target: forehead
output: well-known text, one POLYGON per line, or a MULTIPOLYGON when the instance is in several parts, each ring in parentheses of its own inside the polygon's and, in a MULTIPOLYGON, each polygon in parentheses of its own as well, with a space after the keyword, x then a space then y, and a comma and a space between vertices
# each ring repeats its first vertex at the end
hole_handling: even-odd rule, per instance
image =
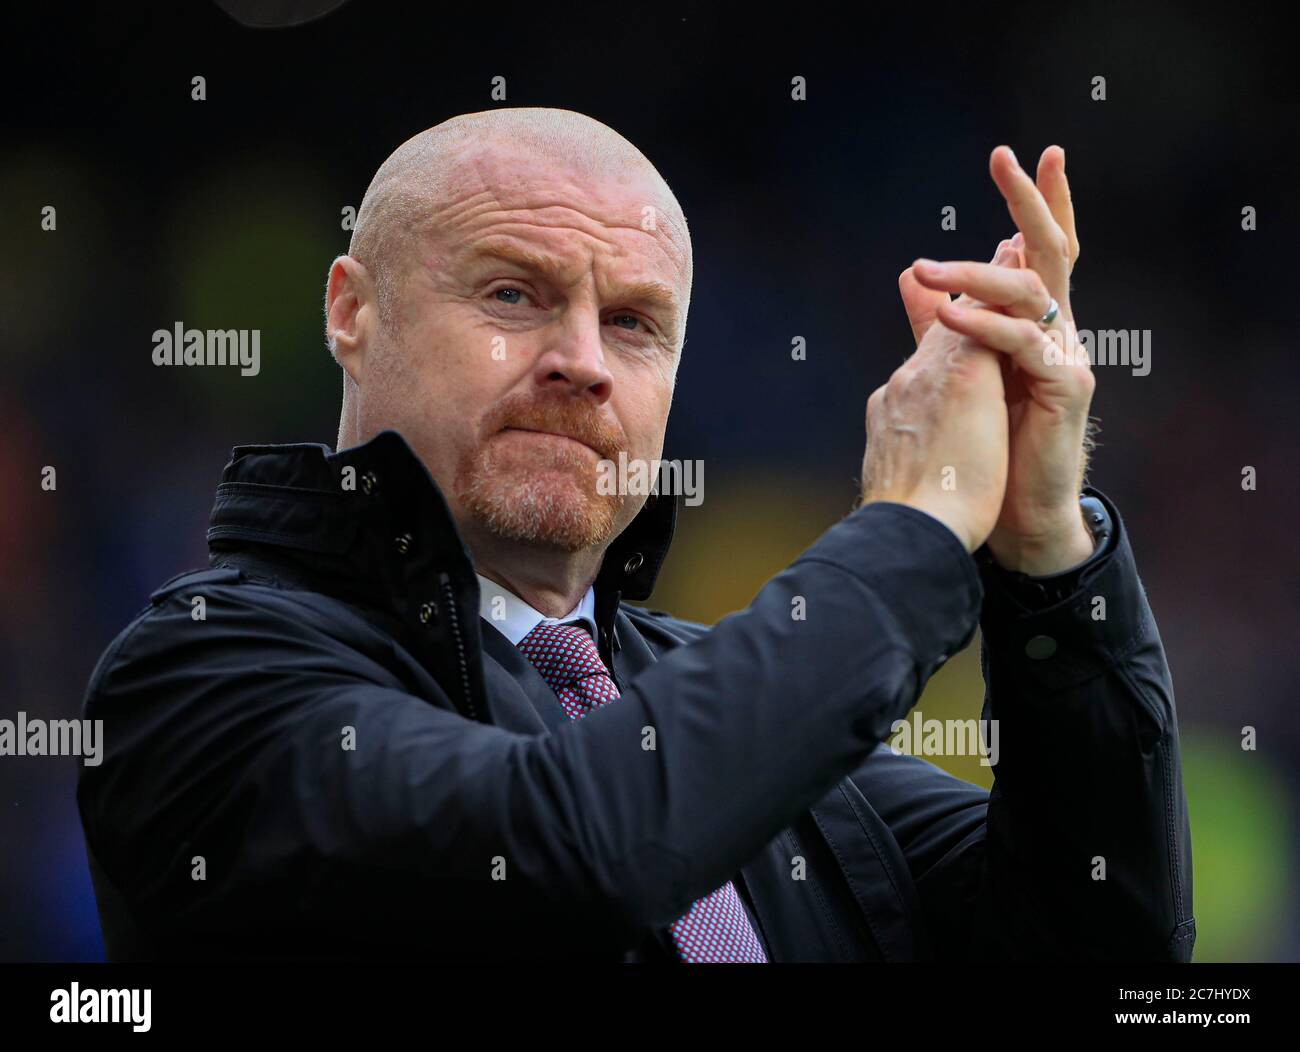
POLYGON ((426 232, 450 261, 466 262, 514 243, 534 264, 576 268, 595 266, 626 279, 663 281, 689 294, 689 242, 675 206, 662 183, 650 173, 624 166, 602 171, 586 170, 561 159, 551 160, 520 149, 487 147, 463 153, 447 170, 426 232))

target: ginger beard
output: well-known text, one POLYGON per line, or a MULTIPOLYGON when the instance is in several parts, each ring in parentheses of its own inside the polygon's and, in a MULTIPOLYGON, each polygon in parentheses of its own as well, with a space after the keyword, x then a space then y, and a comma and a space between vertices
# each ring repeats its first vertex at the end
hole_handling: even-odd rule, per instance
POLYGON ((609 539, 628 495, 601 493, 597 487, 601 459, 617 461, 619 452, 627 449, 627 435, 569 396, 519 393, 506 397, 486 415, 475 447, 460 458, 453 489, 465 512, 485 530, 502 539, 549 546, 569 553, 601 545, 609 539))

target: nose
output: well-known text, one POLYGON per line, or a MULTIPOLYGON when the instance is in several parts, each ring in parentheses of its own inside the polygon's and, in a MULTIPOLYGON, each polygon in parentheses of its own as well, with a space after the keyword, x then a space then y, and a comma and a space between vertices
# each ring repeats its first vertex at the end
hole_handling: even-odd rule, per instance
POLYGON ((575 309, 569 312, 535 363, 534 371, 538 386, 555 388, 591 400, 598 405, 608 400, 612 392, 613 377, 606 364, 599 317, 594 311, 579 311, 575 309))

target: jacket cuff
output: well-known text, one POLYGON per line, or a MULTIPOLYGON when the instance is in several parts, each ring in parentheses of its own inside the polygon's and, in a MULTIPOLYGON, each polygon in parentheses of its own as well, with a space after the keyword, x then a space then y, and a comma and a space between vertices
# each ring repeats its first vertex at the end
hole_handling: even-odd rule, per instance
POLYGON ((860 507, 831 529, 799 560, 812 559, 830 563, 864 581, 907 633, 926 677, 971 641, 976 627, 984 592, 974 560, 953 532, 934 517, 904 504, 878 501, 860 507))
POLYGON ((1114 532, 1103 555, 1086 565, 1077 588, 1070 596, 1043 609, 1030 609, 1016 600, 988 567, 982 569, 986 584, 986 596, 980 619, 988 661, 997 667, 999 678, 1030 694, 1062 690, 1091 678, 1128 658, 1155 630, 1137 571, 1125 526, 1115 505, 1102 493, 1090 487, 1084 492, 1101 500, 1111 517, 1114 532))
POLYGON ((1068 599, 1090 579, 1114 550, 1114 528, 1104 504, 1095 490, 1085 489, 1080 498, 1080 509, 1094 541, 1094 551, 1079 564, 1053 574, 1036 576, 1000 567, 986 542, 973 554, 987 590, 1001 591, 1008 594, 1027 610, 1042 610, 1068 599))

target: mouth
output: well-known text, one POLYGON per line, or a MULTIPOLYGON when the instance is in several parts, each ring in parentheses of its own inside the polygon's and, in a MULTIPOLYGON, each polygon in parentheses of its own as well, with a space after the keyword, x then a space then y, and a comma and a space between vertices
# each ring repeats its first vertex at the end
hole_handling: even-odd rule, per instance
POLYGON ((535 429, 509 426, 502 429, 502 433, 513 432, 524 434, 536 435, 551 439, 556 439, 575 444, 600 456, 598 451, 580 440, 561 433, 535 429))

